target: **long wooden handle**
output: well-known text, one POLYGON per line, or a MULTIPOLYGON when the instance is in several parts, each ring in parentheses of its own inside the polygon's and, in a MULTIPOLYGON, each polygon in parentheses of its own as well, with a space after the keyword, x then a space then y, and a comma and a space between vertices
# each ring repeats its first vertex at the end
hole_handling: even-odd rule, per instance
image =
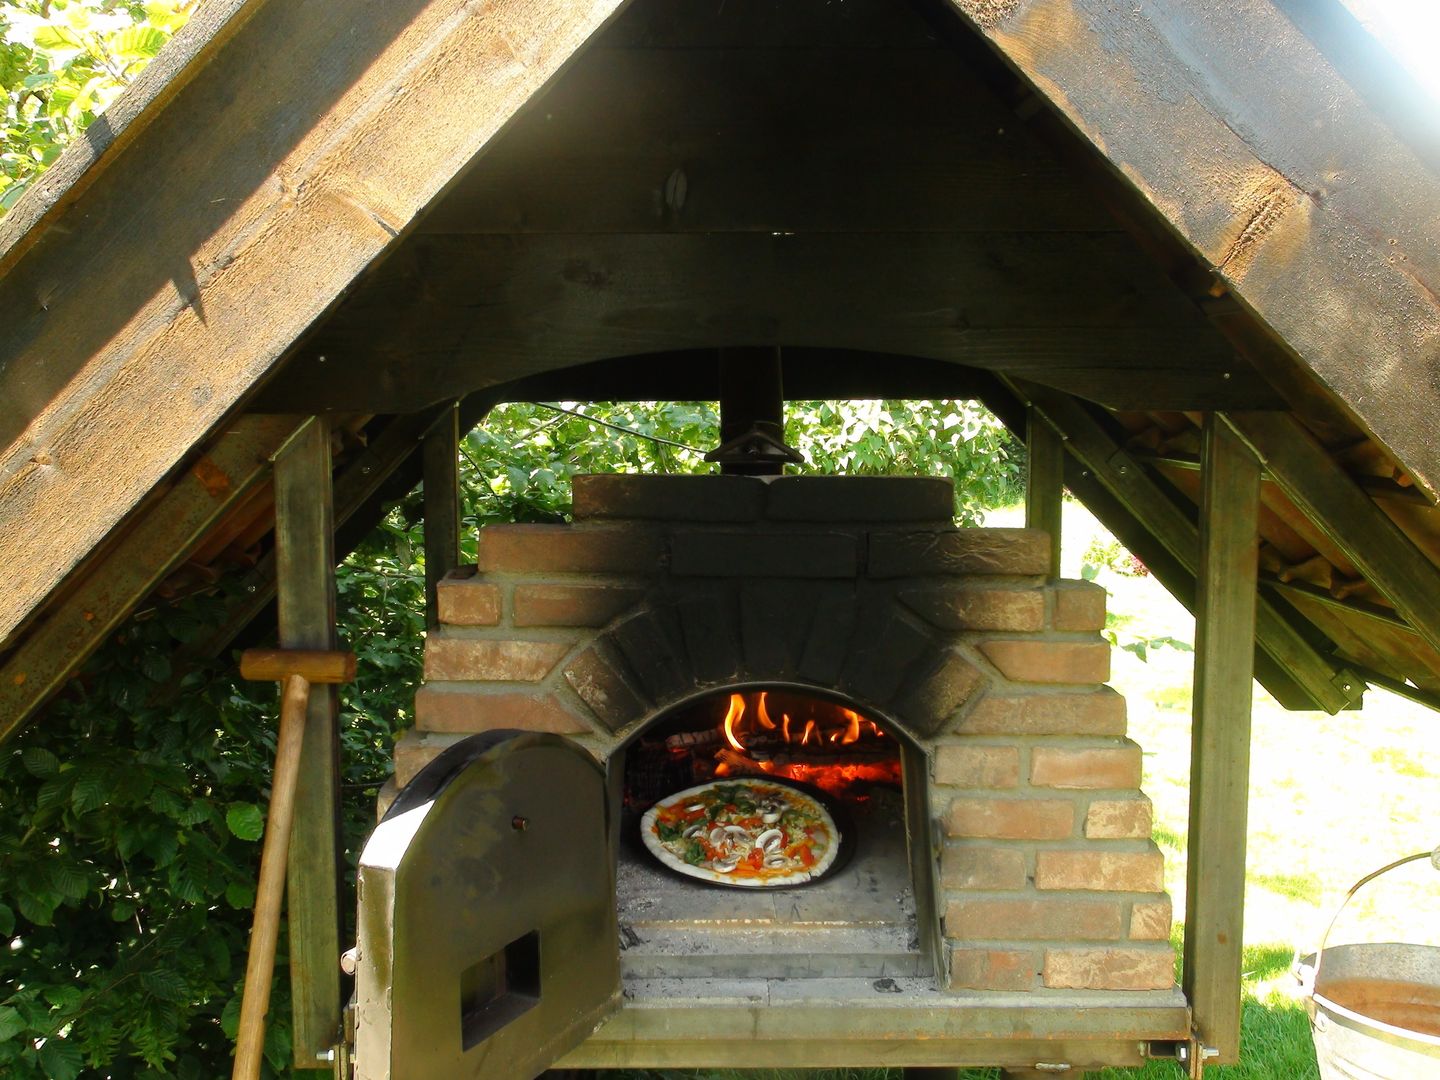
POLYGON ((284 888, 299 767, 309 696, 310 684, 303 676, 292 674, 285 680, 270 802, 267 817, 244 986, 232 1080, 259 1080, 284 888))

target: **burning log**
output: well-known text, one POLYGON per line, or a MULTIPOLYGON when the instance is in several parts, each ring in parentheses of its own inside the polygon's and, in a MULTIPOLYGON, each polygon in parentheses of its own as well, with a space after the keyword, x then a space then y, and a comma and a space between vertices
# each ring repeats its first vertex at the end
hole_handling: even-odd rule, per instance
POLYGON ((668 736, 665 740, 665 745, 672 749, 698 749, 717 744, 723 741, 723 737, 720 731, 714 728, 691 732, 683 732, 668 736))

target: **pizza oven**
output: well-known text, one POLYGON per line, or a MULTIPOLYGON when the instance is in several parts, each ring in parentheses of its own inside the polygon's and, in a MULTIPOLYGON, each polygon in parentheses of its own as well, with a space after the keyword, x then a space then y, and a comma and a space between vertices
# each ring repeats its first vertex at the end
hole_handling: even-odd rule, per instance
POLYGON ((1189 1015, 1173 977, 1171 910, 1122 699, 1109 688, 1103 589, 1048 577, 1049 537, 1026 529, 956 529, 949 481, 930 478, 762 477, 579 476, 573 525, 492 525, 481 530, 477 563, 442 581, 412 730, 396 746, 397 793, 361 857, 354 1042, 358 1077, 535 1076, 546 1068, 998 1065, 1044 1073, 1140 1062, 1153 1045, 1185 1040, 1189 1015), (792 888, 740 887, 678 873, 640 842, 640 816, 659 800, 697 785, 746 779, 797 786, 830 810, 843 844, 833 868, 792 888))

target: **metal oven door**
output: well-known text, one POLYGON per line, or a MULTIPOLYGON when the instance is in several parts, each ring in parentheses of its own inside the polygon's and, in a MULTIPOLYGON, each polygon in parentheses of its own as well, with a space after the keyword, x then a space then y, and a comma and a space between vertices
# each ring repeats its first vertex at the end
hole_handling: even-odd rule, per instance
POLYGON ((587 1037, 619 1001, 618 939, 605 781, 601 767, 578 746, 554 735, 495 731, 468 739, 445 751, 402 791, 370 839, 360 860, 354 1044, 356 1080, 442 1080, 491 1077, 528 1080, 587 1037))

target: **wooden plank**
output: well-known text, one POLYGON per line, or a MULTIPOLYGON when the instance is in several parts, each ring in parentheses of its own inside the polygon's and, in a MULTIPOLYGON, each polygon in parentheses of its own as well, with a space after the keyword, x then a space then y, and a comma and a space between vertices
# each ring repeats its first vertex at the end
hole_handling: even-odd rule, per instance
POLYGON ((103 555, 96 566, 86 568, 83 580, 24 634, 0 666, 0 741, 15 733, 65 683, 148 594, 189 557, 211 527, 269 476, 269 458, 296 429, 294 419, 274 417, 242 417, 231 423, 151 509, 103 555))
POLYGON ((418 236, 368 279, 263 392, 261 408, 304 400, 346 410, 418 407, 437 385, 459 394, 571 365, 667 350, 774 345, 897 353, 1065 380, 1065 388, 1116 407, 1188 408, 1203 399, 1220 408, 1280 404, 1193 307, 1154 271, 1127 237, 1101 233, 1038 234, 974 232, 798 235, 732 234, 418 236), (345 356, 347 379, 336 381, 331 357, 345 356))
POLYGON ((1296 506, 1339 547, 1355 568, 1393 604, 1397 612, 1434 649, 1440 649, 1440 570, 1294 418, 1284 413, 1227 413, 1223 420, 1260 458, 1271 476, 1296 506))
POLYGON ((1026 443, 1028 454, 1026 482, 1026 527, 1045 530, 1051 537, 1050 578, 1060 577, 1061 531, 1062 522, 1064 451, 1061 437, 1036 409, 1032 407, 1026 411, 1026 443))
POLYGON ((1255 636, 1259 533, 1260 462, 1229 426, 1213 415, 1206 418, 1202 453, 1204 489, 1201 511, 1194 684, 1183 982, 1200 1042, 1218 1051, 1217 1064, 1234 1064, 1239 1059, 1247 811, 1248 807, 1252 685, 1251 642, 1255 636))
POLYGON ((432 233, 563 233, 686 231, 1118 231, 1115 221, 1043 143, 1017 122, 1012 110, 950 50, 879 49, 838 50, 805 48, 592 49, 545 96, 543 108, 525 112, 421 224, 432 233), (965 101, 965 108, 934 108, 942 100, 965 101))
POLYGON ((1165 219, 1406 468, 1433 500, 1440 491, 1440 444, 1434 440, 1430 418, 1440 412, 1440 392, 1424 362, 1440 332, 1440 251, 1432 242, 1440 227, 1440 178, 1411 146, 1393 131, 1273 0, 1243 0, 1221 7, 1166 0, 1143 5, 1116 5, 1107 0, 1035 0, 997 5, 981 0, 951 2, 1165 219))
MULTIPOLYGON (((1065 437, 1067 450, 1100 482, 1139 517, 1173 557, 1193 575, 1199 570, 1199 530, 1188 509, 1181 506, 1077 401, 1055 393, 1027 386, 1022 392, 1065 437)), ((1328 712, 1334 713, 1359 701, 1363 693, 1363 682, 1351 672, 1319 652, 1275 599, 1261 596, 1257 614, 1257 641, 1279 666, 1291 672, 1295 680, 1328 712)))
POLYGON ((725 4, 677 5, 667 0, 631 3, 599 43, 599 48, 636 48, 693 52, 705 49, 745 47, 780 50, 816 46, 866 50, 884 48, 934 49, 940 45, 933 30, 917 10, 881 0, 849 0, 839 5, 830 0, 726 0, 725 4))
POLYGON ((213 427, 291 344, 614 12, 619 0, 497 0, 477 19, 469 0, 401 0, 370 5, 339 34, 328 5, 264 3, 178 92, 0 278, 0 485, 0 562, 29 568, 0 598, 2 637, 213 427))
MULTIPOLYGON (((340 922, 337 888, 342 871, 340 837, 338 695, 334 685, 316 685, 310 690, 288 866, 288 932, 293 1025, 293 1061, 296 1069, 329 1068, 321 1056, 340 1040, 340 922)), ((280 646, 285 649, 336 651, 334 534, 329 423, 312 419, 275 459, 277 585, 280 646)))
POLYGON ((459 564, 459 528, 460 520, 458 456, 459 452, 458 405, 453 405, 442 413, 441 417, 425 436, 422 448, 425 576, 426 582, 426 624, 433 631, 439 626, 437 583, 459 564))

